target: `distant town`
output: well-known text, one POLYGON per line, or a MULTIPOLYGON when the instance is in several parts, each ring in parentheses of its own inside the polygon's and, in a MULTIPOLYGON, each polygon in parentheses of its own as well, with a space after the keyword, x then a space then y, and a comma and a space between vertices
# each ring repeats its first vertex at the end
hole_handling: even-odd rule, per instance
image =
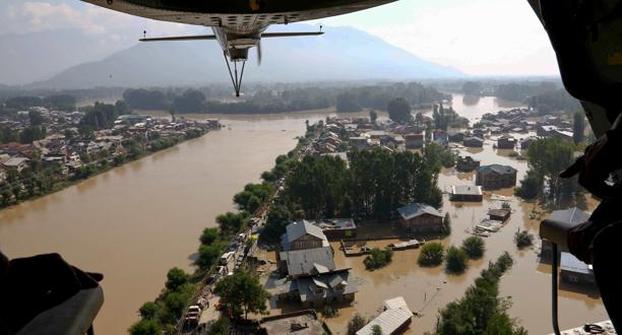
POLYGON ((148 153, 163 149, 185 140, 198 137, 211 130, 220 129, 218 120, 196 121, 180 118, 171 120, 140 115, 130 113, 122 102, 112 105, 97 103, 93 106, 79 110, 65 107, 63 111, 52 107, 38 106, 36 102, 30 102, 23 108, 5 107, 4 113, 0 114, 0 207, 8 206, 61 189, 65 186, 124 163, 141 157, 148 153))

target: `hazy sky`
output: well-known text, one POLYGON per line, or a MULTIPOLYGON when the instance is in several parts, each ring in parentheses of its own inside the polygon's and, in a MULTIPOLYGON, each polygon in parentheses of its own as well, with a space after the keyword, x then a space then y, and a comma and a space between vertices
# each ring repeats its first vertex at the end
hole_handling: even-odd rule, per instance
MULTIPOLYGON (((454 67, 468 74, 477 75, 543 75, 558 74, 555 58, 547 36, 526 0, 400 0, 391 4, 365 11, 317 21, 328 26, 352 26, 382 38, 425 59, 454 67)), ((128 15, 116 13, 75 0, 50 0, 44 1, 0 0, 0 34, 21 32, 40 31, 63 28, 77 28, 95 37, 107 40, 113 49, 131 45, 145 28, 153 35, 196 32, 199 28, 135 18, 128 15)))

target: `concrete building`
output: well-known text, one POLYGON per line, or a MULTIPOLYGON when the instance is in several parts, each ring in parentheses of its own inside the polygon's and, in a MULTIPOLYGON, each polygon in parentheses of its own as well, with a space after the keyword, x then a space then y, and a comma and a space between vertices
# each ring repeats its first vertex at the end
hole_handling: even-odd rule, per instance
POLYGON ((510 166, 495 164, 483 166, 477 169, 476 178, 476 184, 486 190, 492 190, 516 186, 517 170, 510 166))
POLYGON ((12 157, 2 163, 3 167, 7 170, 12 170, 18 172, 18 173, 22 171, 26 168, 28 167, 28 165, 29 159, 24 157, 12 157))
POLYGON ((479 202, 483 201, 483 195, 481 186, 461 185, 452 186, 450 197, 450 201, 475 202, 479 202))
POLYGON ((400 216, 400 222, 402 227, 406 230, 413 233, 419 233, 438 232, 442 230, 443 226, 443 215, 436 209, 428 205, 419 203, 415 203, 402 207, 397 210, 400 216))

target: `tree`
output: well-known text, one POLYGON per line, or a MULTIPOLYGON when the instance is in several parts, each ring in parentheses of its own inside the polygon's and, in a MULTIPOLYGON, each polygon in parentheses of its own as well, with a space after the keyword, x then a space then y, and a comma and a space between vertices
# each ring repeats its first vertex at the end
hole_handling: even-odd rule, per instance
POLYGON ((446 267, 445 269, 447 273, 452 274, 461 274, 466 270, 468 266, 467 261, 468 257, 464 250, 454 247, 456 246, 452 246, 448 248, 446 258, 446 267))
POLYGON ((166 288, 173 291, 178 289, 181 286, 185 284, 189 281, 190 276, 186 272, 179 268, 175 267, 168 271, 167 276, 167 280, 165 284, 166 288))
POLYGON ((529 170, 525 176, 520 182, 520 186, 515 189, 515 194, 520 197, 527 200, 532 200, 536 198, 540 193, 542 189, 543 179, 537 175, 535 171, 529 170))
POLYGON ((574 144, 578 144, 583 142, 585 137, 585 116, 583 111, 579 110, 578 111, 574 113, 573 120, 574 118, 573 127, 573 134, 574 144))
POLYGON ((514 238, 516 245, 519 249, 523 249, 532 245, 533 243, 533 235, 531 234, 527 231, 522 231, 518 230, 515 234, 514 238))
POLYGON ((484 241, 481 237, 475 236, 471 236, 463 241, 462 248, 467 255, 471 259, 478 259, 482 257, 484 253, 485 249, 485 245, 484 241))
POLYGON ((30 111, 29 113, 29 117, 30 125, 33 126, 37 126, 42 125, 44 120, 40 112, 38 111, 30 111))
POLYGON ((248 220, 248 213, 244 212, 236 213, 229 212, 217 216, 216 220, 219 225, 222 232, 226 235, 236 234, 247 224, 248 220))
POLYGON ((476 279, 473 285, 467 289, 465 294, 462 298, 450 303, 440 311, 436 329, 436 335, 459 335, 468 334, 472 335, 481 334, 525 335, 526 332, 507 316, 507 311, 509 307, 509 300, 498 297, 499 290, 498 286, 501 277, 512 265, 512 259, 506 251, 496 262, 490 264, 488 268, 481 272, 480 277, 476 279))
POLYGON ((480 82, 470 81, 468 81, 463 84, 462 88, 462 92, 466 95, 470 95, 479 96, 481 93, 482 88, 480 82))
POLYGON ((353 335, 367 324, 367 320, 359 314, 357 312, 348 323, 347 328, 347 335, 353 335))
POLYGON ((202 233, 202 234, 199 239, 202 245, 209 245, 216 241, 220 238, 220 233, 217 228, 205 228, 202 233))
POLYGON ((402 123, 406 123, 412 121, 413 118, 411 114, 411 107, 409 103, 403 98, 397 98, 390 101, 387 107, 388 115, 389 113, 389 118, 395 122, 402 123))
POLYGON ((266 223, 262 231, 260 236, 262 240, 268 243, 273 244, 280 242, 280 238, 285 232, 286 226, 290 223, 292 219, 292 215, 285 205, 278 203, 270 207, 266 221, 266 223))
POLYGON ((372 270, 384 267, 392 261, 393 251, 390 249, 384 249, 384 250, 377 248, 373 248, 368 256, 364 260, 364 264, 367 270, 372 270))
POLYGON ((361 111, 361 107, 357 100, 355 95, 351 93, 341 93, 336 98, 336 108, 337 112, 357 112, 361 111))
POLYGON ((378 326, 377 324, 372 326, 372 335, 383 335, 382 329, 379 324, 378 326))
POLYGON ((260 283, 258 278, 244 271, 237 271, 232 275, 226 277, 217 283, 214 292, 220 296, 220 303, 228 309, 234 317, 239 318, 243 313, 246 320, 249 312, 256 313, 263 313, 267 310, 266 301, 269 297, 269 295, 260 283))
POLYGON ((443 219, 442 226, 442 235, 447 236, 451 234, 451 226, 452 224, 451 219, 449 213, 446 213, 443 219))
POLYGON ((378 115, 376 111, 372 109, 369 113, 371 123, 375 125, 378 117, 378 115))
POLYGON ((205 112, 207 107, 205 95, 201 92, 196 90, 187 90, 180 96, 175 97, 173 104, 173 108, 176 112, 181 114, 194 113, 200 113, 205 112))
POLYGON ((215 321, 211 321, 207 326, 207 334, 214 335, 229 335, 231 326, 230 321, 229 319, 223 316, 221 316, 218 320, 215 321))
POLYGON ((155 319, 160 309, 159 305, 153 302, 147 302, 140 307, 139 312, 141 316, 142 319, 155 319))
POLYGON ((155 320, 148 319, 144 319, 139 321, 130 327, 129 332, 132 335, 160 335, 162 330, 160 324, 155 320))
POLYGON ((216 242, 209 245, 201 245, 198 252, 199 256, 195 262, 198 267, 203 270, 208 269, 216 263, 220 257, 224 249, 224 245, 220 242, 216 242))
POLYGON ((444 249, 442 245, 438 242, 429 242, 422 247, 417 261, 420 266, 430 267, 431 266, 437 266, 441 264, 444 258, 444 249))

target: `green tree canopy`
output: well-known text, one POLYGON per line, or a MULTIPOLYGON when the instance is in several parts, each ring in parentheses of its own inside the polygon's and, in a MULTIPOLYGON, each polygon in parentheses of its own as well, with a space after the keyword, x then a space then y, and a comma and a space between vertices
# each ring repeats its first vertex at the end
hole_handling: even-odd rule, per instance
POLYGON ((266 302, 269 296, 260 283, 258 278, 244 271, 236 271, 233 275, 225 277, 216 286, 214 292, 220 296, 220 303, 227 308, 231 312, 233 316, 238 318, 244 315, 246 320, 248 312, 255 313, 264 313, 267 309, 266 302))
POLYGON ((445 269, 447 273, 454 274, 461 274, 467 269, 468 265, 467 261, 468 257, 464 250, 459 248, 452 246, 448 248, 446 256, 446 267, 445 269))
POLYGON ((481 237, 475 236, 471 236, 463 241, 462 248, 470 259, 478 259, 482 257, 485 251, 485 245, 484 241, 481 237))
POLYGON ((444 257, 444 249, 442 244, 438 242, 428 242, 421 247, 420 253, 417 261, 420 266, 425 266, 427 267, 440 265, 443 261, 444 257))
POLYGON ((189 281, 190 275, 183 270, 177 267, 174 267, 168 271, 167 276, 167 280, 165 284, 165 287, 170 290, 175 290, 189 281))
POLYGON ((409 122, 413 120, 413 116, 411 114, 411 107, 408 101, 403 98, 397 98, 390 101, 387 107, 388 115, 389 113, 389 118, 395 122, 401 123, 405 123, 409 122))

